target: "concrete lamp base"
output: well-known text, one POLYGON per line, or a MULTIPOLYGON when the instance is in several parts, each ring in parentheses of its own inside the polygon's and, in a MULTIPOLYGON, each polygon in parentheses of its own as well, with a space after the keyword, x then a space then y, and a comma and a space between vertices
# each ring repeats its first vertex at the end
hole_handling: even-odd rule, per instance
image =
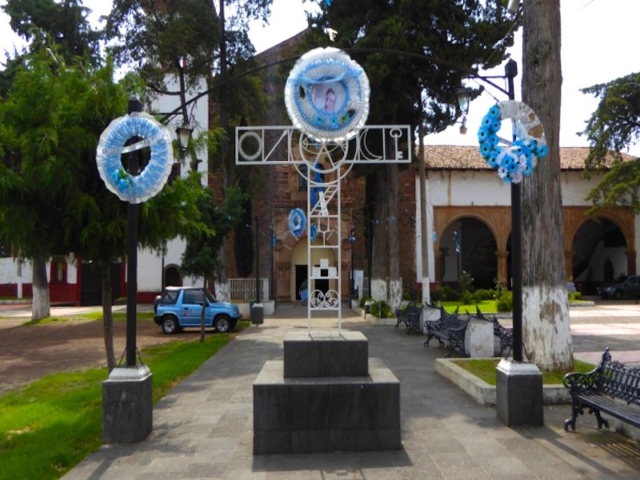
POLYGON ((132 443, 144 440, 152 430, 153 415, 152 375, 147 365, 142 365, 137 367, 125 368, 115 368, 107 380, 103 382, 103 419, 102 423, 103 439, 104 443, 132 443))
POLYGON ((510 427, 526 425, 540 426, 544 425, 543 412, 544 403, 543 398, 543 385, 542 374, 536 365, 529 363, 515 362, 511 360, 501 359, 496 371, 496 402, 497 418, 504 424, 510 427))

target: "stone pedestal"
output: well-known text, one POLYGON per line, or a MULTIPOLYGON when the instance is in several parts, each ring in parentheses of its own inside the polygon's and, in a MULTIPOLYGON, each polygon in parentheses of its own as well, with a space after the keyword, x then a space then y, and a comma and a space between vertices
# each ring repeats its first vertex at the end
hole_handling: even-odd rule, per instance
POLYGON ((392 372, 377 359, 368 360, 368 340, 359 332, 331 332, 314 331, 310 333, 292 332, 284 338, 284 361, 267 361, 253 385, 254 405, 254 454, 303 453, 401 449, 400 426, 400 384, 392 372))
POLYGON ((103 439, 104 443, 132 443, 144 440, 153 429, 153 408, 152 375, 147 365, 142 365, 134 368, 115 368, 107 380, 103 382, 103 419, 102 423, 103 439))
POLYGON ((544 424, 543 380, 541 372, 536 365, 529 363, 515 362, 511 360, 501 359, 496 371, 496 407, 498 420, 510 427, 526 425, 540 426, 544 424))
POLYGON ((468 324, 465 334, 465 349, 470 358, 492 358, 494 355, 494 338, 493 325, 489 322, 482 320, 472 320, 468 324))

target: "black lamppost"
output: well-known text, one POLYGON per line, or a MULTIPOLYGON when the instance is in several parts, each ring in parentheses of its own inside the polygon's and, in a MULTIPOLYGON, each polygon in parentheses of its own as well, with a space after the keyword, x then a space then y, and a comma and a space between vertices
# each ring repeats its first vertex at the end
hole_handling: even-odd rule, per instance
POLYGON ((356 291, 355 287, 354 268, 354 243, 356 239, 355 230, 352 228, 348 239, 350 243, 351 249, 351 261, 350 284, 350 299, 356 298, 355 291, 356 291))
MULTIPOLYGON (((128 203, 127 210, 127 218, 128 222, 127 231, 127 301, 126 324, 126 367, 136 367, 137 334, 136 329, 136 321, 137 307, 136 303, 137 287, 137 254, 138 232, 139 204, 128 203)), ((133 176, 139 175, 139 151, 135 151, 129 154, 128 165, 128 173, 133 176)), ((142 112, 143 106, 141 101, 136 97, 131 97, 128 103, 128 113, 142 112)))
MULTIPOLYGON (((521 192, 520 183, 511 182, 511 222, 512 226, 511 239, 513 312, 513 359, 517 362, 523 362, 522 333, 522 236, 521 213, 521 192)), ((514 78, 518 75, 517 63, 511 58, 506 64, 504 76, 474 76, 473 78, 486 82, 498 90, 507 95, 509 100, 515 100, 514 78), (507 80, 507 90, 491 81, 492 78, 501 78, 507 80)), ((461 107, 466 102, 468 112, 470 90, 461 88, 458 92, 458 99, 461 107)))

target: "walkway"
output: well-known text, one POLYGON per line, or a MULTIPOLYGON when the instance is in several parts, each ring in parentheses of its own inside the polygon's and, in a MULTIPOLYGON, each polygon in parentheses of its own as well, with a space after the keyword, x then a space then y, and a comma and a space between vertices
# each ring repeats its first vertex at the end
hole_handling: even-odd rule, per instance
MULTIPOLYGON (((248 328, 157 404, 154 409, 154 430, 146 440, 137 444, 104 446, 66 475, 65 480, 87 479, 106 480, 219 478, 224 479, 436 479, 505 479, 509 478, 588 479, 637 478, 640 474, 640 445, 612 431, 597 431, 595 419, 587 415, 578 420, 576 433, 565 433, 562 426, 571 409, 566 405, 545 407, 545 427, 509 428, 497 421, 495 408, 480 406, 455 386, 435 372, 434 361, 446 352, 440 348, 423 348, 423 337, 406 335, 392 327, 373 326, 352 312, 346 312, 342 328, 362 331, 369 340, 369 357, 379 357, 401 381, 402 450, 380 452, 252 456, 252 383, 266 360, 282 358, 284 335, 288 330, 306 328, 305 309, 280 306, 275 316, 266 318, 263 325, 248 328)), ((618 346, 630 351, 637 347, 640 336, 622 336, 618 346)), ((313 321, 313 328, 335 328, 335 320, 323 319, 313 321)), ((609 339, 602 337, 593 344, 600 352, 609 339)))

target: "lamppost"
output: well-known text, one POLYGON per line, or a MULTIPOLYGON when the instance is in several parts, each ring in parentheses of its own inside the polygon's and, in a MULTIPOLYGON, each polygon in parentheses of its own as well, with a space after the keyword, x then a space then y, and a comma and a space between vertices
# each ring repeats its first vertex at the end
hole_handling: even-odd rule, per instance
POLYGON ((350 299, 355 298, 355 289, 354 266, 354 243, 356 239, 355 232, 354 228, 352 228, 348 239, 350 243, 351 253, 351 261, 350 284, 350 299))
MULTIPOLYGON (((523 362, 522 333, 522 236, 521 213, 521 192, 520 183, 511 182, 511 223, 512 227, 511 236, 513 312, 513 359, 517 362, 523 362)), ((517 63, 511 58, 505 65, 505 74, 501 76, 473 76, 472 78, 480 80, 487 83, 508 96, 509 101, 515 99, 514 79, 518 74, 517 63), (507 79, 507 90, 501 87, 492 81, 493 78, 507 79)), ((460 106, 465 105, 468 112, 470 89, 459 89, 458 94, 458 99, 460 106)))

